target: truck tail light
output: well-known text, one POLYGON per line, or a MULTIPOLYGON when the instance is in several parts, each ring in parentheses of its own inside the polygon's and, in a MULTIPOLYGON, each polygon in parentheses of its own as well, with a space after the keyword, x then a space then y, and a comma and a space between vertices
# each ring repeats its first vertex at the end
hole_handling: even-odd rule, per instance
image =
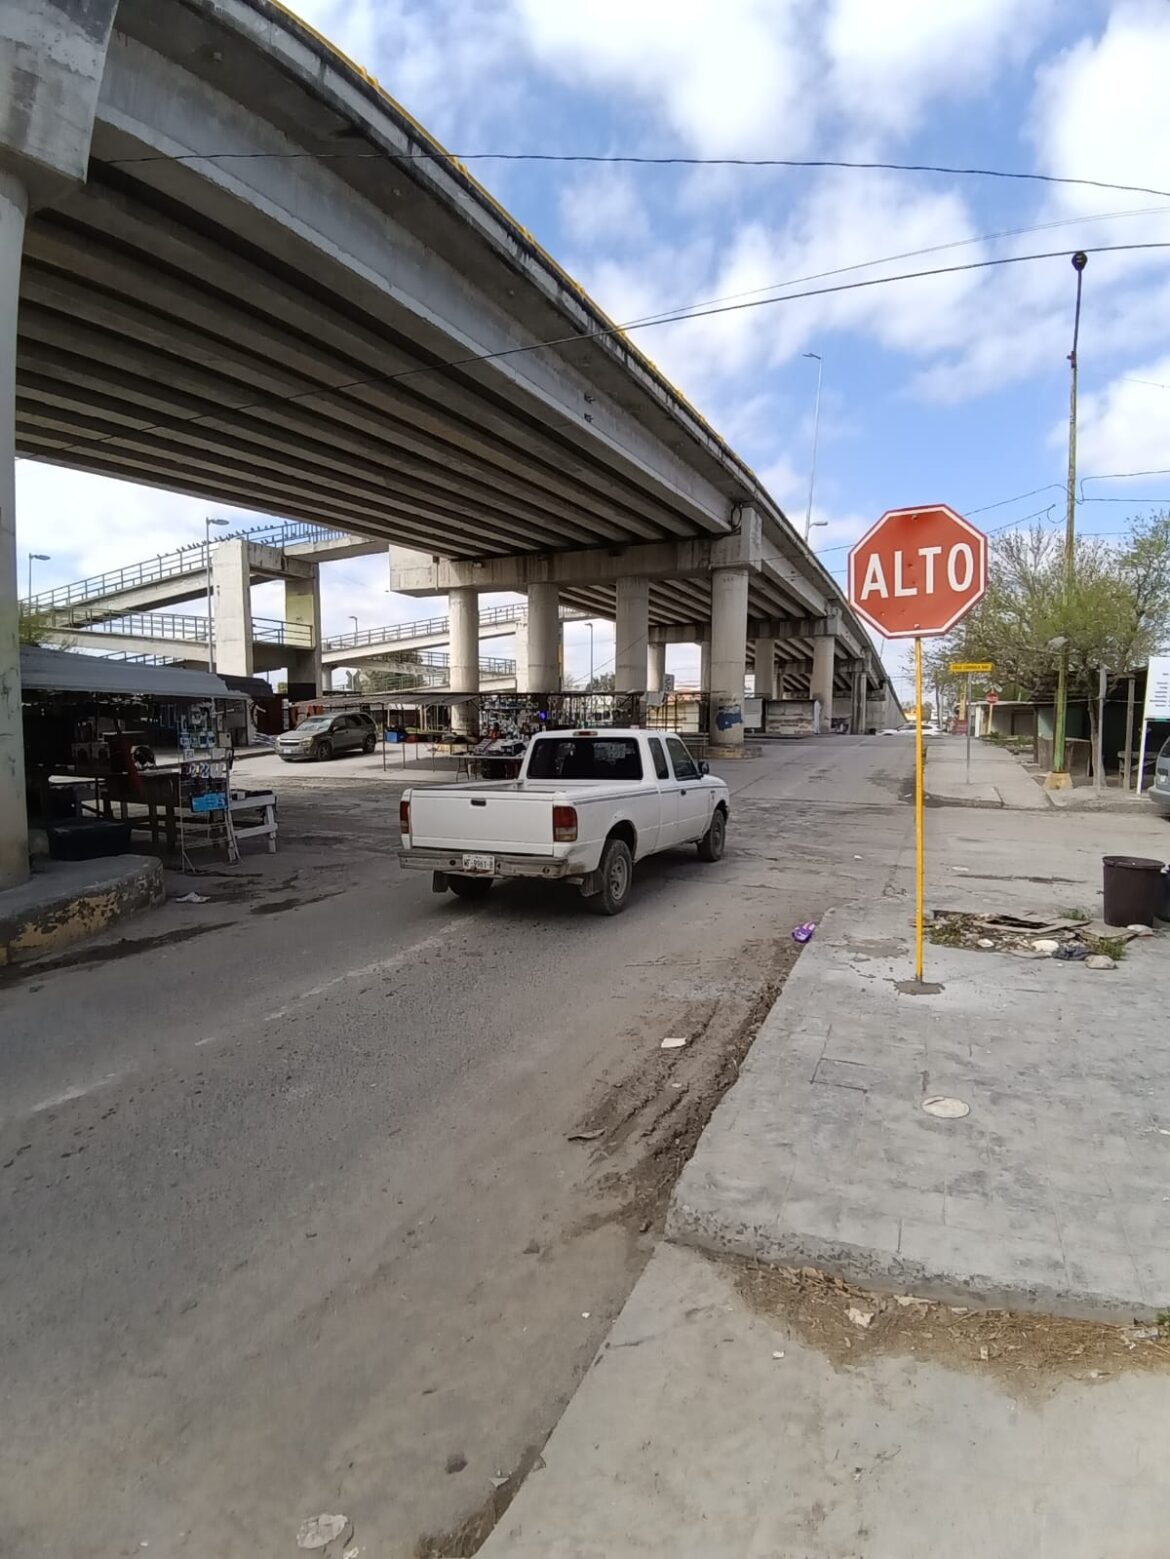
POLYGON ((410 802, 406 799, 400 800, 399 813, 400 832, 404 838, 409 836, 410 832, 410 802))
POLYGON ((578 817, 575 808, 570 806, 553 806, 553 832, 554 842, 561 843, 567 843, 576 842, 578 835, 578 817))

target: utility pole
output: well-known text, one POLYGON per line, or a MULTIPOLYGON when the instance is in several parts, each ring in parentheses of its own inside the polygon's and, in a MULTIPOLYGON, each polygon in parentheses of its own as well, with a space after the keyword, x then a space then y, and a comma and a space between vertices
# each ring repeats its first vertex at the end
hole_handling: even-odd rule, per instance
MULTIPOLYGON (((1083 275, 1087 262, 1086 254, 1078 250, 1071 259, 1076 276, 1076 294, 1072 348, 1069 355, 1070 371, 1070 401, 1068 447, 1067 497, 1063 600, 1066 618, 1071 605, 1075 574, 1075 509, 1078 351, 1083 275)), ((1067 701, 1068 689, 1068 635, 1065 631, 1059 652, 1058 677, 1054 718, 1053 753, 1051 770, 1045 780, 1045 789, 1052 790, 1072 788, 1066 757, 1067 701)))

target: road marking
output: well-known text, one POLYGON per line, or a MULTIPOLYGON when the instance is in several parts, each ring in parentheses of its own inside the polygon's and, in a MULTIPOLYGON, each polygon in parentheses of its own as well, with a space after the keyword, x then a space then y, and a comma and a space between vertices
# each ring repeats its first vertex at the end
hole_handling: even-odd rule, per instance
POLYGON ((460 923, 453 923, 440 932, 435 933, 390 956, 345 972, 306 990, 289 1003, 267 1014, 264 1021, 268 1023, 277 1021, 295 1010, 303 1001, 323 995, 352 980, 391 972, 421 955, 441 945, 464 926, 460 923))
POLYGON ((88 1085, 70 1087, 31 1106, 23 1113, 28 1116, 47 1111, 83 1097, 107 1085, 118 1078, 121 1074, 114 1072, 88 1085))

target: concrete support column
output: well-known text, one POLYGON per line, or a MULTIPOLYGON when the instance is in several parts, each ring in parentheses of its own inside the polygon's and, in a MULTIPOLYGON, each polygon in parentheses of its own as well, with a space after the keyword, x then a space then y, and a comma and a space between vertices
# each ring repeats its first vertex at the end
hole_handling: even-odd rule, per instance
POLYGON ((558 693, 561 687, 561 627, 559 611, 559 590, 556 584, 539 583, 529 585, 527 592, 528 607, 527 636, 527 674, 529 691, 543 694, 558 693))
POLYGON ((648 580, 639 578, 622 578, 616 582, 615 673, 615 693, 644 692, 647 677, 649 620, 648 615, 648 580))
POLYGON ((251 609, 251 576, 247 541, 231 538, 213 546, 211 563, 213 668, 218 673, 239 676, 252 676, 254 672, 253 632, 251 609))
POLYGON ((701 693, 709 693, 711 688, 711 644, 709 639, 699 642, 700 661, 699 670, 699 685, 701 693))
POLYGON ((770 700, 778 698, 777 683, 776 656, 777 639, 764 637, 755 639, 755 696, 770 700))
POLYGON ((816 634, 813 639, 813 660, 810 681, 810 697, 821 702, 821 734, 830 734, 833 705, 833 688, 835 661, 836 637, 832 632, 816 634))
POLYGON ((725 747, 743 747, 743 715, 746 669, 746 644, 749 576, 747 568, 714 569, 711 576, 712 623, 711 644, 711 682, 709 732, 712 742, 725 747))
POLYGON ((309 578, 286 578, 284 582, 284 617, 289 626, 289 647, 287 669, 288 698, 300 700, 317 698, 324 689, 324 679, 321 661, 321 642, 320 577, 319 566, 315 566, 309 578))
POLYGON ((27 198, 22 184, 0 170, 0 889, 17 885, 28 877, 28 835, 23 742, 18 619, 19 588, 15 528, 15 369, 18 298, 27 198))
MULTIPOLYGON (((456 587, 449 592, 449 624, 450 632, 449 663, 451 692, 479 693, 479 595, 475 587, 456 587)), ((452 706, 452 725, 454 730, 470 735, 478 734, 478 708, 475 703, 452 706)))
POLYGON ((648 647, 646 691, 659 693, 665 691, 666 679, 665 667, 666 649, 665 643, 651 643, 648 647))
POLYGON ((852 664, 851 733, 856 734, 863 734, 865 729, 866 693, 866 678, 864 661, 856 660, 852 664))

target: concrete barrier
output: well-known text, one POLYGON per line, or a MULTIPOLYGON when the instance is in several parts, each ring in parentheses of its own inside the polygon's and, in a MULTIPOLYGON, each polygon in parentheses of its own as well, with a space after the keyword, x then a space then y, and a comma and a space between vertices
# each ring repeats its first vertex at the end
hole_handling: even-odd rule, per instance
POLYGON ((0 894, 0 967, 22 963, 62 949, 104 929, 121 918, 162 902, 166 895, 161 862, 146 856, 123 855, 93 861, 52 863, 26 883, 0 894))

